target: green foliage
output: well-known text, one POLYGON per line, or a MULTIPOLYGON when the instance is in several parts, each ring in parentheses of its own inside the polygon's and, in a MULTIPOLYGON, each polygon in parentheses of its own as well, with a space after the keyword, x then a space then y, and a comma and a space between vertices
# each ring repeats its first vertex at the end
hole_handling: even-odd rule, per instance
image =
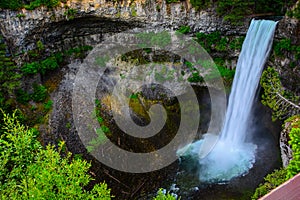
POLYGON ((26 5, 22 5, 21 7, 25 6, 24 7, 25 9, 30 10, 34 10, 36 8, 40 7, 42 5, 40 1, 38 0, 34 0, 36 1, 31 1, 30 3, 26 5))
POLYGON ((235 70, 231 70, 221 65, 217 65, 217 67, 220 73, 221 77, 226 78, 224 79, 230 80, 232 81, 234 77, 235 73, 235 70))
POLYGON ((46 100, 44 99, 46 99, 48 95, 46 87, 42 85, 34 84, 33 86, 33 90, 34 90, 32 94, 31 95, 32 100, 34 100, 36 102, 42 102, 46 100))
POLYGON ((25 75, 30 75, 37 74, 39 70, 39 64, 37 62, 33 62, 31 63, 26 63, 22 66, 21 70, 24 74, 25 75))
MULTIPOLYGON (((170 193, 165 194, 162 189, 159 189, 159 190, 156 197, 153 198, 153 200, 176 200, 176 197, 172 196, 174 195, 168 194, 170 193)), ((177 199, 180 200, 180 199, 181 198, 177 199)))
POLYGON ((53 102, 52 100, 48 100, 45 104, 44 102, 44 108, 47 112, 48 111, 52 108, 53 102))
POLYGON ((69 121, 66 125, 67 130, 68 129, 72 129, 70 128, 72 127, 70 122, 69 121))
POLYGON ((299 101, 299 97, 295 96, 284 89, 280 81, 280 78, 278 73, 274 68, 268 67, 262 74, 260 82, 261 85, 264 90, 262 96, 262 100, 261 100, 263 104, 269 107, 273 110, 272 114, 272 118, 273 120, 280 119, 284 119, 291 115, 291 111, 293 114, 293 112, 295 108, 293 108, 293 102, 297 102, 299 101))
POLYGON ((294 17, 292 18, 300 19, 300 6, 299 1, 298 3, 293 10, 288 11, 287 14, 289 17, 294 17))
POLYGON ((54 70, 58 68, 59 67, 59 63, 56 58, 55 56, 51 56, 47 58, 46 59, 39 62, 25 63, 22 67, 21 69, 25 76, 26 75, 33 75, 39 73, 43 74, 43 75, 49 70, 54 70))
POLYGON ((37 139, 37 130, 28 129, 19 123, 14 113, 11 117, 4 113, 4 131, 0 137, 0 193, 1 199, 102 199, 106 200, 110 199, 110 191, 105 184, 98 184, 93 187, 91 191, 86 191, 83 187, 87 186, 92 179, 88 174, 90 164, 80 159, 71 159, 71 153, 67 153, 66 157, 61 157, 59 153, 64 149, 64 143, 60 143, 57 152, 51 145, 44 149, 37 139))
POLYGON ((154 47, 163 48, 170 44, 171 44, 171 37, 170 33, 166 31, 155 33, 156 32, 142 33, 137 34, 137 38, 139 39, 139 44, 137 45, 141 48, 145 48, 154 47))
POLYGON ((281 57, 281 58, 285 57, 285 53, 288 52, 294 54, 296 59, 300 59, 300 46, 296 45, 292 45, 291 40, 290 38, 284 38, 286 39, 282 39, 279 41, 275 41, 274 44, 274 50, 275 56, 281 57))
POLYGON ((263 196, 269 192, 273 189, 285 182, 287 179, 286 180, 287 170, 285 169, 278 169, 280 170, 276 170, 272 173, 267 175, 264 179, 264 183, 260 184, 258 188, 256 188, 255 192, 252 197, 253 200, 255 200, 263 196))
POLYGON ((251 14, 265 14, 280 15, 284 15, 288 7, 289 7, 296 2, 293 0, 288 0, 284 1, 278 0, 251 0, 247 1, 239 0, 219 0, 215 2, 217 3, 216 8, 217 12, 220 16, 224 17, 224 20, 229 21, 234 24, 239 24, 244 17, 251 14))
POLYGON ((26 104, 30 101, 31 98, 29 94, 23 90, 22 89, 18 89, 16 92, 16 99, 19 103, 26 104))
POLYGON ((194 10, 201 10, 206 8, 210 6, 211 2, 210 0, 190 0, 191 5, 196 9, 194 10))
MULTIPOLYGON (((46 58, 41 60, 23 64, 22 68, 21 66, 21 71, 22 71, 24 75, 34 75, 38 73, 40 73, 44 76, 48 71, 52 71, 58 69, 63 62, 65 57, 74 55, 75 58, 83 58, 85 55, 86 51, 88 51, 92 49, 92 47, 90 46, 79 46, 81 47, 72 48, 64 52, 60 52, 53 54, 46 58)), ((41 41, 37 41, 37 49, 38 51, 33 50, 27 53, 33 58, 31 59, 39 59, 40 52, 44 50, 45 48, 41 41)))
POLYGON ((14 94, 15 90, 19 88, 20 84, 20 80, 22 76, 19 72, 18 68, 9 56, 6 55, 6 46, 3 39, 1 35, 0 36, 0 108, 4 109, 5 110, 9 110, 12 105, 13 107, 14 101, 14 94))
POLYGON ((194 65, 190 62, 186 61, 184 62, 185 66, 189 69, 190 72, 191 70, 191 74, 188 78, 187 81, 193 83, 203 83, 204 81, 204 79, 200 74, 198 69, 194 67, 194 65))
POLYGON ((290 132, 289 135, 290 138, 289 143, 291 147, 293 153, 292 154, 292 159, 288 165, 287 168, 283 168, 275 171, 264 178, 264 183, 260 184, 258 188, 256 190, 252 197, 252 199, 257 199, 262 196, 266 194, 275 188, 294 176, 300 172, 300 116, 294 116, 289 118, 284 122, 292 122, 292 127, 290 132))
POLYGON ((286 1, 278 0, 256 0, 254 6, 255 13, 271 13, 274 15, 284 15, 287 9, 287 7, 289 7, 296 2, 294 1, 296 0, 284 0, 286 1))
POLYGON ((241 50, 242 48, 242 47, 245 37, 241 36, 240 37, 234 38, 229 44, 230 49, 235 50, 241 50))
MULTIPOLYGON (((222 52, 223 54, 231 49, 232 50, 241 50, 243 41, 244 41, 245 37, 230 37, 222 36, 220 32, 217 31, 209 34, 201 33, 197 33, 196 36, 196 40, 208 53, 217 52, 222 52)), ((227 83, 226 84, 230 85, 232 82, 235 72, 235 70, 228 69, 225 65, 225 61, 224 58, 216 57, 214 60, 220 73, 220 74, 227 83)), ((220 75, 218 74, 209 74, 210 78, 218 77, 220 75)))
POLYGON ((44 75, 48 70, 50 71, 59 68, 59 65, 57 59, 56 61, 56 57, 52 56, 50 57, 49 57, 46 59, 40 62, 39 71, 40 73, 44 75))
POLYGON ((238 24, 242 18, 246 15, 251 13, 251 5, 252 7, 254 3, 253 1, 235 0, 229 0, 231 1, 225 0, 218 0, 217 3, 217 12, 219 15, 224 17, 224 20, 229 21, 235 24, 238 24))
POLYGON ((15 16, 20 19, 26 17, 26 15, 22 13, 20 13, 15 16))
POLYGON ((171 3, 176 3, 180 1, 178 0, 166 0, 166 3, 170 4, 171 3))
POLYGON ((85 53, 88 51, 92 50, 93 47, 87 45, 85 46, 81 46, 74 48, 72 48, 65 52, 63 52, 63 55, 68 56, 72 56, 72 55, 76 58, 83 58, 85 57, 85 53))
POLYGON ((129 98, 132 99, 138 99, 138 94, 136 93, 134 93, 130 95, 129 98))
POLYGON ((132 17, 136 17, 137 16, 136 5, 134 2, 130 5, 130 8, 132 17))
POLYGON ((196 33, 196 40, 209 54, 212 50, 213 46, 214 46, 219 43, 220 39, 221 41, 221 36, 220 32, 217 31, 209 34, 201 33, 196 33))
POLYGON ((47 6, 48 8, 52 8, 58 6, 60 2, 64 2, 66 0, 1 0, 0 4, 0 8, 16 10, 23 8, 30 10, 34 10, 34 9, 39 7, 43 5, 43 6, 47 6))
POLYGON ((293 153, 293 158, 290 162, 287 168, 287 178, 291 178, 300 172, 300 128, 292 128, 292 129, 289 134, 290 139, 289 143, 292 149, 293 153))
POLYGON ((227 52, 229 49, 234 50, 241 50, 243 42, 245 38, 245 37, 242 36, 238 37, 230 37, 222 36, 220 32, 216 31, 209 34, 203 33, 196 33, 196 41, 209 53, 214 51, 221 52, 227 52))
POLYGON ((23 5, 23 4, 22 0, 1 0, 0 4, 0 8, 9 9, 16 10, 22 7, 23 5))
POLYGON ((104 121, 101 115, 100 108, 101 110, 101 103, 99 99, 96 99, 95 102, 95 107, 96 105, 95 112, 95 116, 94 116, 97 120, 100 126, 100 128, 97 128, 96 131, 96 137, 92 138, 89 142, 87 148, 88 152, 90 152, 95 151, 98 146, 104 143, 108 140, 106 135, 112 134, 111 133, 110 128, 106 126, 104 121))
POLYGON ((227 38, 222 37, 220 41, 216 44, 215 49, 216 47, 216 50, 221 52, 222 51, 227 51, 227 42, 228 44, 227 38))
MULTIPOLYGON (((48 98, 48 94, 47 90, 45 86, 41 85, 35 83, 34 85, 33 83, 33 93, 30 94, 25 91, 21 89, 18 89, 16 92, 16 99, 19 103, 26 104, 31 100, 32 100, 38 103, 39 102, 43 102, 48 98)), ((51 109, 53 102, 50 100, 46 102, 45 101, 44 106, 45 110, 47 111, 51 109)))
POLYGON ((39 40, 36 45, 39 51, 41 51, 45 49, 45 48, 41 40, 39 40))
POLYGON ((65 15, 68 20, 73 20, 74 19, 77 12, 77 10, 75 9, 70 8, 69 10, 68 8, 66 12, 65 10, 64 17, 65 15))
POLYGON ((176 31, 183 34, 186 34, 190 32, 190 26, 182 26, 176 31))
POLYGON ((292 51, 291 39, 287 38, 285 39, 283 39, 278 42, 276 40, 274 43, 274 52, 276 56, 283 56, 283 51, 292 51))
POLYGON ((39 7, 43 5, 49 7, 47 8, 52 8, 58 6, 60 2, 59 0, 32 0, 34 1, 30 1, 30 4, 22 5, 28 10, 34 10, 34 9, 39 7))
POLYGON ((193 71, 191 76, 187 78, 189 79, 186 79, 190 82, 195 83, 203 83, 204 82, 204 78, 200 75, 198 71, 193 71))

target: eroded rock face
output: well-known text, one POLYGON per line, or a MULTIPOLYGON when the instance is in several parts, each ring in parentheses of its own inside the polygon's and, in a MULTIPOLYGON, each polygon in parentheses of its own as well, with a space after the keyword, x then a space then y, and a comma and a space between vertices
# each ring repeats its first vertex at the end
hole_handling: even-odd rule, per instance
MULTIPOLYGON (((216 15, 216 13, 212 8, 205 11, 197 12, 192 8, 188 1, 183 1, 179 3, 170 4, 166 4, 165 1, 157 2, 153 0, 137 0, 133 3, 129 1, 120 3, 116 2, 109 2, 102 0, 86 1, 72 0, 67 3, 53 9, 48 9, 43 6, 32 11, 25 10, 13 11, 4 10, 0 11, 0 29, 11 49, 12 53, 16 53, 36 48, 36 42, 41 40, 49 52, 54 51, 58 51, 81 45, 88 45, 95 46, 111 35, 120 32, 137 28, 145 28, 149 30, 159 29, 164 30, 174 30, 184 25, 191 26, 191 33, 200 32, 210 33, 216 31, 220 31, 222 35, 231 35, 236 36, 245 35, 251 18, 246 18, 241 25, 232 25, 216 15), (65 14, 69 9, 76 9, 75 20, 65 14), (16 15, 22 13, 26 16, 19 19, 16 15)), ((83 154, 87 154, 86 150, 80 141, 73 124, 71 104, 71 99, 74 79, 77 71, 76 63, 63 70, 64 78, 57 92, 51 95, 55 99, 53 107, 54 107, 50 123, 51 131, 42 135, 45 143, 54 143, 61 139, 65 140, 70 151, 74 153, 83 154)), ((145 177, 140 178, 138 175, 126 176, 118 172, 109 172, 107 167, 102 166, 99 162, 93 169, 99 180, 110 178, 109 183, 116 185, 115 180, 111 176, 115 177, 126 184, 130 177, 132 180, 130 186, 134 185, 134 187, 125 187, 117 183, 115 191, 121 192, 126 199, 135 197, 140 191, 140 185, 150 190, 170 175, 161 175, 162 173, 167 174, 170 170, 165 170, 159 174, 154 172, 151 176, 155 177, 159 176, 159 180, 153 185, 150 184, 151 180, 145 177)), ((278 58, 267 64, 276 67, 283 79, 286 87, 293 86, 296 81, 300 80, 299 63, 294 55, 287 54, 284 59, 278 58), (292 70, 289 66, 291 61, 296 61, 297 67, 292 70), (296 76, 292 80, 290 76, 296 76)), ((291 38, 294 44, 300 44, 300 30, 299 21, 289 18, 285 18, 279 22, 275 37, 276 41, 285 38, 291 38)), ((287 142, 288 125, 281 135, 280 142, 283 164, 287 165, 291 157, 291 152, 287 142)), ((239 56, 237 51, 235 57, 239 56)), ((170 169, 178 167, 171 166, 170 169)), ((117 137, 116 142, 120 142, 117 137)), ((231 66, 236 64, 227 64, 231 66)))
POLYGON ((284 129, 281 131, 280 136, 280 147, 282 163, 283 167, 287 167, 287 166, 292 158, 292 151, 291 147, 288 143, 289 139, 289 132, 290 132, 292 127, 291 124, 292 124, 291 122, 287 122, 286 124, 285 122, 284 129))
POLYGON ((192 32, 208 32, 218 31, 226 35, 245 35, 250 19, 246 18, 244 22, 239 26, 234 26, 220 18, 212 8, 197 13, 191 6, 188 0, 178 3, 166 4, 165 1, 157 2, 153 0, 145 1, 124 2, 122 3, 97 0, 93 1, 85 1, 72 0, 53 9, 41 7, 31 11, 23 9, 19 11, 12 11, 4 10, 0 11, 0 29, 14 53, 34 48, 36 41, 41 40, 46 45, 53 41, 48 39, 52 37, 55 39, 58 38, 68 44, 71 37, 74 40, 85 40, 85 38, 95 37, 95 42, 101 42, 101 34, 118 32, 125 30, 119 24, 127 24, 128 28, 142 26, 146 28, 171 29, 176 29, 184 25, 191 27, 192 32), (98 18, 99 27, 95 30, 95 21, 81 21, 77 19, 72 22, 72 17, 79 18, 91 17, 98 18), (66 14, 69 9, 77 10, 73 16, 66 14), (17 17, 18 14, 24 14, 25 17, 17 17), (88 30, 89 34, 85 34, 85 30, 88 30), (58 29, 61 25, 63 28, 58 29))
MULTIPOLYGON (((281 55, 271 55, 271 58, 274 58, 272 62, 267 63, 276 69, 280 75, 283 86, 297 95, 300 95, 300 60, 296 55, 295 50, 283 50, 281 55)), ((290 39, 291 45, 295 47, 300 45, 300 24, 299 20, 294 19, 286 17, 280 21, 277 28, 275 36, 275 40, 286 39, 290 39)))
POLYGON ((292 158, 293 158, 292 154, 293 152, 290 144, 288 143, 290 139, 289 134, 291 132, 292 128, 298 128, 300 119, 298 115, 287 120, 284 125, 284 129, 281 131, 280 136, 280 143, 281 155, 283 166, 283 167, 287 167, 287 166, 292 158))
MULTIPOLYGON (((41 7, 31 11, 23 9, 19 11, 0 10, 0 29, 10 47, 11 53, 18 53, 36 48, 37 41, 42 41, 48 51, 58 51, 82 45, 87 45, 94 46, 99 43, 112 34, 136 28, 144 28, 150 30, 175 30, 181 26, 185 25, 191 27, 191 33, 200 32, 210 33, 218 30, 223 35, 240 36, 246 34, 251 18, 245 18, 243 22, 239 25, 232 25, 221 18, 217 15, 215 10, 211 8, 198 12, 191 6, 188 0, 177 3, 167 4, 163 1, 145 0, 141 0, 118 2, 114 2, 102 0, 95 0, 91 1, 85 0, 71 0, 55 8, 49 9, 45 7, 41 7), (75 9, 74 15, 66 14, 71 9, 75 9), (24 14, 24 17, 17 17, 18 14, 24 14), (77 19, 72 20, 73 16, 77 19)), ((300 62, 293 54, 286 52, 282 58, 276 57, 267 65, 275 67, 280 74, 284 86, 289 89, 299 94, 300 62)), ((298 20, 284 17, 278 24, 274 40, 278 40, 289 37, 294 45, 300 45, 300 24, 298 20)), ((231 60, 235 61, 226 65, 230 68, 235 64, 238 54, 231 60)))

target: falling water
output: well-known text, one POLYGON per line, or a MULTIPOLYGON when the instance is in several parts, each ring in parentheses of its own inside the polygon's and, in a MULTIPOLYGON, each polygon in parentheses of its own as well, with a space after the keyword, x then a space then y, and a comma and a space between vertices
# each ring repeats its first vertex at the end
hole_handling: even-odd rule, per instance
POLYGON ((188 159, 185 160, 193 160, 197 159, 198 171, 200 180, 206 182, 221 182, 228 181, 234 177, 240 176, 246 174, 253 165, 255 161, 255 157, 256 145, 250 142, 246 141, 246 136, 250 131, 249 123, 252 107, 262 71, 271 49, 275 29, 277 22, 266 20, 252 20, 244 42, 242 48, 238 61, 230 97, 224 125, 221 133, 217 140, 209 134, 204 135, 204 139, 198 141, 178 151, 178 154, 188 159), (211 143, 212 150, 204 155, 203 146, 207 149, 207 143, 211 143))

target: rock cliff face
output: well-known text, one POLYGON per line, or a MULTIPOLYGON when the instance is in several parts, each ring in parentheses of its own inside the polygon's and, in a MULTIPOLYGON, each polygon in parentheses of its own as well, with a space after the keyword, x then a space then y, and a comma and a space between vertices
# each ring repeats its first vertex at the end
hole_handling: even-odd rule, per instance
POLYGON ((293 151, 291 145, 287 143, 290 139, 289 134, 293 128, 299 128, 300 116, 295 116, 285 121, 283 130, 281 131, 280 138, 280 143, 281 155, 283 167, 287 167, 287 166, 292 158, 293 158, 293 151))
MULTIPOLYGON (((283 86, 299 96, 300 94, 300 60, 296 55, 296 51, 283 51, 281 56, 270 55, 274 58, 273 63, 269 62, 268 64, 276 69, 279 73, 283 86)), ((288 18, 284 18, 279 22, 275 37, 278 40, 283 38, 287 38, 291 40, 291 44, 299 49, 300 43, 300 24, 299 20, 288 18)))
MULTIPOLYGON (((166 4, 164 0, 136 0, 133 2, 129 0, 123 2, 100 0, 68 0, 68 2, 52 9, 41 7, 31 11, 24 9, 17 11, 0 10, 0 30, 10 48, 11 53, 17 55, 22 52, 36 48, 37 41, 41 41, 48 52, 64 50, 81 45, 89 45, 94 46, 113 34, 128 30, 133 30, 136 28, 144 28, 148 30, 175 30, 182 26, 189 26, 192 33, 200 32, 211 33, 218 30, 222 35, 231 36, 244 36, 247 31, 251 17, 245 18, 240 25, 233 25, 219 17, 213 8, 198 12, 193 9, 188 0, 182 1, 178 3, 166 4)), ((50 131, 43 131, 42 136, 45 143, 50 143, 61 139, 65 140, 70 151, 77 153, 87 154, 85 148, 81 143, 79 138, 73 125, 71 102, 71 98, 73 89, 73 84, 77 70, 77 60, 61 71, 64 76, 57 91, 52 94, 54 101, 52 116, 50 117, 49 128, 50 131)), ((275 59, 270 59, 267 64, 276 68, 282 77, 284 86, 295 91, 294 83, 300 80, 300 61, 292 54, 288 52, 281 58, 270 55, 275 59), (290 68, 290 62, 296 62, 296 68, 290 68)), ((285 38, 290 38, 293 44, 300 45, 300 25, 299 21, 290 18, 284 17, 278 24, 275 36, 275 40, 279 40, 285 38)), ((128 183, 131 179, 132 185, 137 184, 137 187, 127 188, 117 186, 116 191, 122 191, 127 199, 132 197, 139 190, 140 184, 151 188, 150 182, 147 178, 136 175, 128 177, 113 171, 113 175, 123 182, 128 183)), ((287 141, 287 130, 281 135, 280 144, 282 155, 288 155, 282 157, 285 166, 287 164, 291 154, 287 141)), ((111 178, 111 174, 103 175, 103 171, 98 162, 92 171, 96 172, 98 180, 111 178)), ((162 181, 170 175, 161 176, 157 182, 162 181)), ((239 51, 232 56, 236 62, 239 51)), ((168 168, 162 173, 169 174, 168 168)), ((114 184, 114 179, 107 183, 114 184)), ((154 172, 151 176, 158 177, 154 172)), ((235 64, 229 64, 230 67, 235 64)), ((258 114, 261 115, 261 109, 258 114)))
POLYGON ((283 167, 287 167, 287 166, 292 158, 292 150, 289 144, 288 145, 289 137, 289 132, 290 132, 292 127, 291 126, 291 122, 288 122, 284 124, 284 129, 281 131, 280 136, 280 145, 281 155, 282 163, 283 167))
POLYGON ((120 3, 116 2, 110 2, 101 0, 87 1, 70 0, 66 4, 62 4, 58 7, 53 9, 42 7, 36 9, 32 11, 25 10, 15 11, 2 10, 0 13, 0 29, 12 49, 16 52, 34 48, 36 40, 42 40, 46 45, 60 40, 68 45, 70 40, 77 40, 77 43, 84 42, 88 44, 93 44, 102 40, 104 33, 112 33, 126 30, 130 28, 137 27, 168 29, 176 29, 183 25, 190 26, 192 31, 209 32, 218 31, 226 35, 245 35, 250 19, 246 19, 240 26, 233 26, 229 23, 218 17, 213 9, 208 9, 205 11, 197 12, 193 9, 188 1, 183 1, 179 3, 166 4, 165 1, 157 2, 153 0, 140 0, 132 2, 128 1, 120 3), (77 18, 73 22, 72 17, 81 18, 79 23, 77 18), (70 10, 74 11, 70 15, 70 10))
MULTIPOLYGON (((15 54, 36 48, 37 41, 42 41, 48 51, 58 51, 81 45, 89 45, 94 46, 112 34, 136 28, 144 28, 150 30, 156 29, 175 30, 181 26, 189 26, 192 33, 199 32, 211 33, 218 30, 223 35, 238 36, 246 34, 251 18, 245 18, 243 22, 239 25, 233 25, 219 17, 213 8, 198 12, 194 10, 188 0, 170 4, 166 4, 165 1, 145 0, 126 1, 122 2, 101 0, 70 0, 66 3, 52 9, 41 7, 31 11, 23 9, 18 11, 0 10, 0 30, 10 48, 11 53, 15 54)), ((300 92, 300 87, 293 86, 299 84, 300 76, 300 61, 292 54, 287 52, 282 58, 275 57, 266 64, 276 68, 279 72, 282 78, 284 86, 299 94, 300 92), (292 68, 290 66, 291 61, 295 63, 296 67, 292 68)), ((300 45, 300 24, 298 20, 284 17, 278 24, 274 40, 278 40, 289 37, 294 45, 300 45)), ((282 136, 286 139, 286 134, 282 136)), ((285 147, 282 146, 283 152, 285 147)))
MULTIPOLYGON (((148 29, 156 29, 173 30, 178 28, 182 25, 191 27, 191 32, 201 32, 210 33, 218 30, 223 35, 230 35, 236 36, 245 35, 251 19, 251 17, 245 18, 243 22, 239 25, 233 25, 219 17, 213 8, 197 12, 191 5, 188 0, 177 3, 167 4, 163 1, 147 0, 141 0, 118 2, 99 0, 69 0, 66 4, 61 3, 58 7, 50 9, 45 7, 41 7, 31 11, 23 9, 19 11, 0 10, 0 30, 9 46, 12 53, 16 54, 21 52, 36 48, 36 42, 41 40, 45 46, 50 51, 56 51, 80 45, 89 45, 94 46, 110 35, 115 33, 140 27, 148 29)), ((278 26, 275 37, 278 40, 284 38, 291 38, 293 44, 300 45, 300 24, 298 20, 285 17, 278 24, 278 26)), ((285 86, 294 90, 291 86, 290 78, 291 74, 297 74, 299 67, 295 69, 288 67, 292 61, 299 65, 299 62, 294 55, 288 54, 283 58, 277 59, 273 62, 268 64, 276 67, 283 79, 285 86)), ((293 84, 299 77, 293 77, 293 84)))

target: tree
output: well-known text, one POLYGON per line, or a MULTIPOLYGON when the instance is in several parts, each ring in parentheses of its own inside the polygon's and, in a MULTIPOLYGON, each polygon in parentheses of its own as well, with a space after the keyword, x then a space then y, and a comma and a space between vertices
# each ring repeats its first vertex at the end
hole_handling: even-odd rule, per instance
POLYGON ((263 73, 260 81, 261 85, 264 90, 264 92, 262 96, 262 103, 267 106, 271 108, 273 111, 273 117, 272 115, 273 120, 277 119, 285 119, 291 116, 295 115, 300 114, 300 105, 299 103, 300 97, 294 95, 290 92, 285 90, 282 85, 280 81, 279 75, 275 69, 270 67, 268 67, 263 73))
POLYGON ((254 2, 253 1, 235 0, 218 0, 217 3, 217 13, 225 18, 224 19, 224 20, 229 21, 233 23, 237 23, 246 15, 251 13, 251 8, 254 4, 254 2))
POLYGON ((28 129, 19 123, 14 112, 12 116, 4 114, 4 124, 3 131, 0 136, 0 198, 3 199, 97 199, 101 199, 106 200, 111 199, 110 195, 110 191, 104 183, 95 185, 91 191, 88 191, 83 188, 93 179, 87 173, 90 166, 89 162, 79 159, 71 159, 71 153, 66 153, 65 157, 60 156, 60 152, 64 151, 64 143, 60 143, 58 151, 52 146, 43 147, 37 139, 38 132, 33 129, 28 129))

